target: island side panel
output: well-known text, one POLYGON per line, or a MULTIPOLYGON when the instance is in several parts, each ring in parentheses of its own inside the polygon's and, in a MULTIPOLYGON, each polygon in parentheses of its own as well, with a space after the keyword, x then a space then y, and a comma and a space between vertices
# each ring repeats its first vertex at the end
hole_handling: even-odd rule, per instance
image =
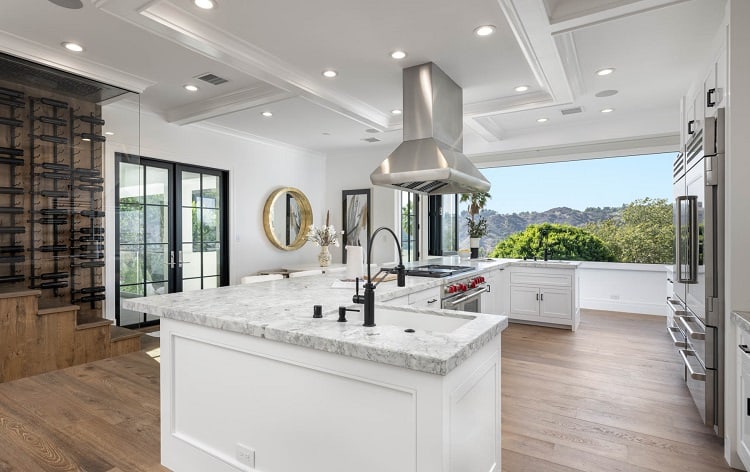
POLYGON ((255 450, 256 470, 290 471, 404 471, 427 472, 458 470, 450 464, 496 463, 499 471, 499 336, 446 376, 439 376, 176 321, 162 319, 162 463, 176 472, 207 470, 218 471, 255 470, 239 461, 239 445, 255 450), (478 417, 481 424, 496 423, 496 452, 488 453, 488 446, 494 440, 464 443, 451 450, 449 442, 454 438, 470 438, 470 425, 478 417), (486 397, 488 378, 493 382, 494 397, 486 397), (487 359, 493 358, 492 374, 488 374, 487 359), (451 429, 451 414, 460 427, 451 429), (486 405, 477 405, 477 399, 485 400, 486 405), (480 457, 466 462, 468 456, 480 457), (482 415, 496 418, 487 421, 482 415))

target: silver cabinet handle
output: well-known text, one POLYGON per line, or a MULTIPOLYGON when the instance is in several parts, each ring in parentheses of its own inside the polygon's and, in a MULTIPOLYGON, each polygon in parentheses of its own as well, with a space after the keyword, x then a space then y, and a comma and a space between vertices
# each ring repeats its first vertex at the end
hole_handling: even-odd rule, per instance
POLYGON ((684 341, 678 341, 678 340, 675 335, 676 333, 681 332, 678 327, 672 327, 668 328, 668 333, 673 341, 674 345, 677 347, 686 348, 688 344, 684 341))
POLYGON ((683 326, 684 330, 691 339, 701 340, 705 340, 705 331, 702 332, 694 330, 689 324, 695 321, 695 317, 689 316, 676 316, 675 319, 683 326))
POLYGON ((540 301, 543 301, 543 293, 541 293, 540 296, 540 301))
POLYGON ((695 352, 691 350, 681 349, 679 351, 684 363, 688 370, 692 379, 700 381, 706 381, 706 376, 705 372, 698 372, 694 371, 688 359, 688 355, 689 356, 695 357, 695 352))

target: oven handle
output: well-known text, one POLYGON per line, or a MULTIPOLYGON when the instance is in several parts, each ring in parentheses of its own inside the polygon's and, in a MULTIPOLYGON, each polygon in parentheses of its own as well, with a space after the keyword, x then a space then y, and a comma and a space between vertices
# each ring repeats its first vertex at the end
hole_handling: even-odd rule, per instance
POLYGON ((690 327, 689 323, 693 322, 696 318, 692 316, 675 316, 675 319, 681 324, 688 336, 692 339, 701 340, 705 340, 705 332, 696 331, 690 327))
POLYGON ((465 296, 459 298, 455 300, 447 300, 446 303, 453 306, 470 300, 477 297, 483 293, 488 291, 488 286, 484 286, 479 289, 465 296))
POLYGON ((692 379, 700 381, 706 381, 706 376, 705 372, 697 372, 693 370, 691 365, 687 358, 689 355, 695 357, 695 351, 684 349, 679 350, 680 354, 683 359, 684 363, 688 370, 692 379))

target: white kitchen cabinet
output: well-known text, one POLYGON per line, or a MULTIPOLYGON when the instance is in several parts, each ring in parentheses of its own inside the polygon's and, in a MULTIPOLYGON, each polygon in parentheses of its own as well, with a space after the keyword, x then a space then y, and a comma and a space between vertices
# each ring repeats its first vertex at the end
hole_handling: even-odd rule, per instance
POLYGON ((407 305, 417 307, 441 309, 440 302, 441 297, 440 295, 441 287, 432 287, 427 289, 398 297, 382 302, 384 304, 396 306, 405 306, 407 305))
POLYGON ((489 314, 504 315, 507 313, 505 306, 505 288, 504 278, 505 270, 501 268, 490 271, 481 275, 486 278, 486 283, 489 287, 489 291, 484 293, 482 297, 482 301, 481 312, 489 314))
POLYGON ((547 325, 561 325, 570 326, 572 330, 576 329, 579 322, 579 308, 577 288, 577 269, 563 269, 523 267, 511 267, 509 292, 509 316, 512 321, 529 322, 547 325))
MULTIPOLYGON (((737 348, 737 364, 738 380, 737 385, 739 397, 737 402, 739 443, 738 454, 746 468, 750 467, 750 354, 745 353, 741 350, 737 348)), ((739 344, 747 346, 750 342, 750 335, 739 329, 738 334, 739 344)))

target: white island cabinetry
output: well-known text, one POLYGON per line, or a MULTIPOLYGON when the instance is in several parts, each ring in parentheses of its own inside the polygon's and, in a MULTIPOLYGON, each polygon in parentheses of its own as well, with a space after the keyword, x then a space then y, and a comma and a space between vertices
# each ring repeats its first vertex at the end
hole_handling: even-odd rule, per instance
MULTIPOLYGON (((297 278, 127 300, 128 308, 161 316, 161 432, 162 464, 176 472, 208 471, 339 472, 402 472, 501 471, 501 378, 500 333, 508 323, 505 317, 427 309, 440 290, 435 280, 407 280, 407 287, 397 288, 394 282, 385 282, 376 288, 375 327, 363 327, 361 321, 337 322, 339 305, 351 305, 352 290, 332 288, 333 276, 297 278), (378 303, 395 295, 413 299, 413 306, 389 306, 378 303), (315 320, 312 316, 314 304, 323 305, 323 317, 315 320)), ((350 320, 361 314, 352 312, 350 320)))
POLYGON ((575 331, 579 322, 579 301, 577 286, 577 263, 561 265, 563 263, 529 263, 519 262, 511 265, 510 270, 510 279, 509 292, 510 309, 509 316, 512 321, 526 322, 557 326, 569 326, 575 331))

